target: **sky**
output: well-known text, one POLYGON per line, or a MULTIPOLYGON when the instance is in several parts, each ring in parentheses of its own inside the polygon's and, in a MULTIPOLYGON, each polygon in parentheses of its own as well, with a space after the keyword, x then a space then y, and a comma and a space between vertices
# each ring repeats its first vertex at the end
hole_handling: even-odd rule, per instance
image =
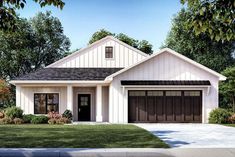
POLYGON ((63 0, 65 3, 63 10, 57 8, 52 6, 49 6, 42 8, 36 3, 30 0, 28 0, 26 5, 24 9, 18 11, 21 17, 29 18, 35 16, 38 12, 43 11, 41 12, 51 11, 53 16, 59 18, 61 22, 64 29, 64 34, 70 39, 71 43, 70 51, 77 49, 86 47, 93 33, 101 29, 105 29, 113 33, 122 33, 126 34, 131 37, 138 40, 146 40, 150 42, 153 46, 153 50, 159 50, 159 48, 163 43, 166 38, 167 34, 170 30, 171 26, 171 21, 173 17, 182 7, 179 0, 63 0))

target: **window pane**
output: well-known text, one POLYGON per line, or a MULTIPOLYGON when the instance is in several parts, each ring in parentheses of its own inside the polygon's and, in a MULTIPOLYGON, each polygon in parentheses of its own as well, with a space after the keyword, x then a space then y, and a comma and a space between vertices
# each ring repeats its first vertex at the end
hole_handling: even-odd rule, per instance
POLYGON ((145 96, 145 91, 130 91, 129 94, 129 96, 145 96))
POLYGON ((36 94, 35 94, 34 98, 34 102, 35 114, 47 114, 49 112, 53 111, 58 112, 59 110, 59 94, 57 93, 46 93, 40 94, 42 93, 38 93, 36 94))
POLYGON ((184 96, 200 96, 200 91, 185 91, 184 94, 184 96))
POLYGON ((35 109, 35 114, 45 114, 46 112, 46 94, 35 94, 34 99, 35 97, 34 104, 35 102, 34 109, 35 107, 34 111, 35 109))
POLYGON ((113 47, 105 47, 105 58, 113 58, 113 47))
POLYGON ((181 96, 181 91, 166 91, 166 96, 181 96))
POLYGON ((149 96, 163 96, 163 91, 148 91, 147 94, 149 96))

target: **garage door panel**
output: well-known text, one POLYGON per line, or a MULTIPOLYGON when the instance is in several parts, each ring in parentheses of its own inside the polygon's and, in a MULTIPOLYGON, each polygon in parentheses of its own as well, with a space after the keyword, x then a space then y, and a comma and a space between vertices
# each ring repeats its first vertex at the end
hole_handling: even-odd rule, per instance
POLYGON ((173 97, 166 97, 165 109, 166 117, 166 121, 173 121, 173 97))
POLYGON ((201 122, 202 118, 202 100, 201 91, 137 91, 129 92, 128 103, 128 121, 131 122, 201 122))
POLYGON ((146 118, 146 113, 147 115, 146 108, 145 97, 141 96, 139 96, 138 99, 138 106, 139 112, 138 117, 138 121, 147 121, 146 118))
POLYGON ((182 116, 182 97, 174 97, 174 105, 173 103, 174 109, 175 121, 183 121, 182 116))
POLYGON ((147 99, 147 120, 150 121, 154 121, 152 122, 156 121, 156 104, 155 97, 153 96, 148 96, 147 99))
POLYGON ((184 100, 184 120, 187 121, 192 121, 193 120, 192 117, 191 112, 192 114, 192 104, 193 106, 191 97, 186 96, 188 97, 186 97, 185 95, 184 100))
POLYGON ((132 122, 136 121, 137 117, 138 107, 137 109, 138 105, 137 107, 138 103, 138 97, 132 97, 134 96, 130 97, 129 98, 129 99, 128 112, 129 110, 128 115, 129 121, 132 122))
POLYGON ((158 96, 157 98, 156 96, 156 111, 157 121, 164 121, 165 120, 164 116, 165 118, 164 105, 164 97, 162 97, 158 96))

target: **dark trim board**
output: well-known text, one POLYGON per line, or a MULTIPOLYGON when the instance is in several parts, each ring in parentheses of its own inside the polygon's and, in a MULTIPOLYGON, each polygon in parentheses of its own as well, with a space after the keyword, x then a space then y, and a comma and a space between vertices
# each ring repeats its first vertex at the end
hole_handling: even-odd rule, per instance
POLYGON ((192 86, 197 85, 202 85, 209 86, 211 85, 209 80, 121 80, 121 85, 174 85, 172 86, 177 85, 188 85, 192 86))
POLYGON ((170 123, 202 123, 202 91, 198 90, 159 90, 161 95, 153 95, 147 94, 148 90, 128 90, 128 122, 131 123, 170 123), (141 92, 140 95, 142 96, 135 95, 135 93, 130 95, 130 92, 141 92))

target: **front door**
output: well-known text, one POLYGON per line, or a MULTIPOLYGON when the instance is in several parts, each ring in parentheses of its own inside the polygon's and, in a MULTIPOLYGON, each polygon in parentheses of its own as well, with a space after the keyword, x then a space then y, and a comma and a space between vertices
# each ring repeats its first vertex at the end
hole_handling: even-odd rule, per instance
POLYGON ((90 102, 90 94, 79 94, 78 97, 78 121, 90 121, 90 105, 91 107, 90 102))

